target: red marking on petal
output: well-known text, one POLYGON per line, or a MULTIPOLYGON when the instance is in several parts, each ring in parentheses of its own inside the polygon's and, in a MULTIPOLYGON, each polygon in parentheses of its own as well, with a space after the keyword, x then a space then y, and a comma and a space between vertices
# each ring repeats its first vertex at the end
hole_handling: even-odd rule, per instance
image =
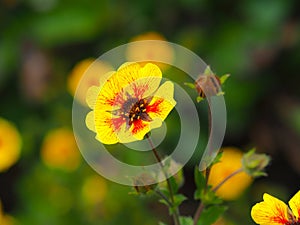
POLYGON ((161 112, 159 105, 163 102, 163 99, 160 99, 156 101, 151 105, 148 105, 146 109, 147 114, 148 113, 150 112, 157 113, 161 112))
POLYGON ((147 126, 147 124, 146 124, 140 119, 133 122, 133 128, 132 133, 135 134, 136 134, 147 126))
POLYGON ((133 84, 133 89, 135 97, 139 99, 142 98, 147 89, 149 89, 149 85, 146 84, 137 86, 136 84, 133 84))
POLYGON ((120 117, 116 118, 112 118, 112 123, 114 127, 115 132, 116 131, 120 130, 120 128, 125 122, 126 124, 126 119, 123 117, 120 117))

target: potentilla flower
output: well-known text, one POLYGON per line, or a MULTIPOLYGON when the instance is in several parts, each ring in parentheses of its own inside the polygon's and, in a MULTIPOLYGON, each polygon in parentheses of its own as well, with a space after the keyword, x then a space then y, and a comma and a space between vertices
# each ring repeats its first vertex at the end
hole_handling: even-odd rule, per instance
POLYGON ((262 196, 264 201, 257 204, 253 206, 251 213, 252 218, 257 224, 264 225, 300 225, 300 190, 290 199, 289 203, 290 209, 286 204, 280 200, 266 193, 262 196))
POLYGON ((89 89, 87 95, 87 103, 93 110, 86 116, 86 124, 88 128, 96 133, 96 139, 105 144, 126 143, 138 140, 142 140, 147 133, 152 129, 160 127, 163 121, 167 116, 176 104, 173 98, 174 92, 174 86, 172 82, 167 81, 160 86, 162 75, 161 71, 157 65, 149 63, 142 67, 137 63, 126 63, 120 67, 117 71, 111 72, 110 78, 103 84, 98 87, 94 86, 89 89))
POLYGON ((15 125, 8 121, 2 118, 0 118, 0 172, 6 171, 8 169, 17 162, 19 158, 21 153, 22 141, 20 134, 15 125))

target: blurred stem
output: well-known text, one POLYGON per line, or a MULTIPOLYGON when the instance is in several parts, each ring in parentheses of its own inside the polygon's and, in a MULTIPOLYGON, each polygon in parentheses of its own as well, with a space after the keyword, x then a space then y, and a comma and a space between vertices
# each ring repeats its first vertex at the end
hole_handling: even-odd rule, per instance
MULTIPOLYGON (((209 151, 211 151, 211 143, 210 139, 211 135, 212 117, 212 114, 211 109, 209 103, 208 106, 208 128, 209 144, 208 142, 209 151)), ((204 210, 205 206, 203 202, 204 201, 201 201, 194 215, 193 221, 193 225, 197 225, 197 223, 201 215, 203 210, 204 210)), ((208 182, 211 169, 211 168, 212 167, 208 166, 205 171, 205 180, 204 195, 207 191, 208 187, 208 182)))
MULTIPOLYGON (((164 166, 160 157, 150 137, 149 138, 149 134, 146 134, 145 136, 147 139, 154 155, 157 161, 162 169, 163 172, 167 182, 167 186, 169 191, 170 197, 170 201, 168 202, 172 203, 170 205, 171 208, 174 208, 174 195, 170 181, 166 172, 164 166)), ((173 212, 173 216, 174 224, 176 225, 180 225, 179 216, 179 212, 178 208, 176 208, 174 214, 173 212)))
POLYGON ((241 168, 235 171, 229 175, 222 181, 214 188, 213 189, 214 193, 215 192, 227 181, 231 178, 239 173, 243 172, 243 168, 241 168))
MULTIPOLYGON (((204 208, 205 208, 205 206, 203 202, 204 201, 201 201, 194 215, 193 221, 193 225, 196 225, 204 208)), ((204 194, 206 193, 208 186, 208 181, 211 169, 211 167, 208 167, 205 171, 205 178, 206 176, 205 183, 204 194)))

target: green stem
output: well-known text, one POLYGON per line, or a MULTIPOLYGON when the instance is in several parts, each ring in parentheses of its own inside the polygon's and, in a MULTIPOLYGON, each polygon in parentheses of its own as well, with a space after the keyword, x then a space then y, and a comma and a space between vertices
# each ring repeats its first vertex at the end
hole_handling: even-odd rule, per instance
MULTIPOLYGON (((165 170, 164 166, 160 157, 153 143, 148 134, 145 135, 145 136, 147 139, 154 155, 157 161, 162 169, 163 172, 166 179, 167 185, 169 192, 170 196, 170 200, 169 202, 171 203, 170 207, 174 208, 174 195, 171 184, 170 179, 169 179, 166 171, 165 170)), ((173 216, 174 224, 176 225, 180 225, 179 215, 180 215, 178 208, 177 207, 174 213, 173 212, 173 216)))
MULTIPOLYGON (((193 221, 193 225, 196 225, 200 217, 203 210, 204 210, 205 206, 203 202, 204 201, 201 201, 194 215, 193 221)), ((211 169, 209 166, 205 171, 206 174, 205 179, 206 177, 205 182, 204 193, 206 193, 208 186, 208 180, 210 173, 211 169)))

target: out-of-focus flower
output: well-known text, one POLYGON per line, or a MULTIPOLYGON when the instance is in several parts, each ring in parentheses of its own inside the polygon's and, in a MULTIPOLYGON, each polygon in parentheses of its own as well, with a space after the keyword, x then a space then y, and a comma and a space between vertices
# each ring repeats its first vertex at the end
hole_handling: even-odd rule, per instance
MULTIPOLYGON (((215 164, 211 169, 208 183, 213 186, 213 188, 219 184, 226 178, 233 173, 242 168, 242 164, 241 159, 242 161, 243 153, 239 149, 231 147, 226 147, 228 148, 223 148, 223 154, 220 160, 220 162, 215 164)), ((252 182, 252 178, 246 173, 242 171, 232 177, 225 182, 216 192, 217 195, 223 199, 228 200, 232 200, 238 198, 243 192, 252 182)))
POLYGON ((45 138, 41 150, 41 156, 44 163, 48 166, 53 168, 57 168, 68 171, 73 171, 79 166, 80 162, 80 154, 76 144, 76 142, 72 131, 66 128, 58 128, 60 129, 53 130, 48 133, 45 138))
POLYGON ((137 63, 128 63, 121 66, 118 70, 111 73, 111 77, 104 83, 102 87, 92 87, 88 90, 87 97, 87 103, 93 110, 86 116, 86 124, 88 128, 96 133, 96 139, 105 144, 114 144, 118 142, 125 143, 132 142, 138 140, 142 140, 147 133, 152 129, 160 127, 163 121, 174 107, 176 103, 173 98, 174 90, 174 85, 169 80, 160 86, 162 75, 161 71, 156 65, 149 63, 142 67, 137 63))
POLYGON ((43 51, 33 44, 28 42, 24 44, 22 53, 21 76, 21 89, 25 97, 30 101, 35 102, 40 102, 44 100, 47 95, 50 86, 52 71, 52 66, 49 57, 43 51))
POLYGON ((0 224, 3 225, 12 225, 16 224, 16 223, 15 219, 11 216, 7 214, 4 214, 2 210, 2 205, 0 201, 0 224))
POLYGON ((75 65, 75 66, 69 75, 67 82, 69 92, 74 96, 77 98, 77 99, 81 104, 86 105, 86 94, 88 89, 92 86, 99 85, 101 78, 103 78, 104 74, 114 69, 107 63, 99 60, 97 60, 92 58, 88 58, 81 61, 75 65), (81 87, 77 94, 75 96, 75 93, 79 84, 79 82, 82 82, 81 87))
POLYGON ((154 32, 148 32, 137 36, 132 39, 131 42, 142 41, 148 41, 139 43, 129 44, 126 54, 128 61, 137 62, 145 62, 143 63, 151 62, 157 64, 161 69, 166 68, 167 64, 172 64, 174 57, 174 51, 172 47, 161 34, 154 32), (163 61, 165 63, 159 63, 163 61))
POLYGON ((85 202, 89 205, 95 205, 100 203, 104 200, 106 196, 108 191, 108 187, 106 182, 102 177, 95 175, 93 175, 85 179, 82 189, 82 195, 84 202, 85 202))
POLYGON ((254 205, 251 211, 251 215, 253 219, 257 224, 266 225, 296 225, 300 224, 300 190, 290 199, 289 203, 290 209, 286 204, 280 200, 266 193, 263 196, 263 202, 258 203, 254 205))
POLYGON ((269 164, 270 160, 270 157, 265 154, 259 154, 255 153, 255 149, 251 150, 243 156, 242 160, 242 164, 245 172, 249 174, 250 176, 255 177, 265 176, 267 175, 264 171, 265 167, 269 164))
POLYGON ((10 122, 2 118, 0 118, 0 172, 6 170, 16 163, 20 156, 21 149, 22 143, 20 135, 18 131, 14 125, 10 122))
POLYGON ((216 221, 213 225, 233 225, 233 223, 232 222, 225 219, 221 217, 221 218, 216 221))

